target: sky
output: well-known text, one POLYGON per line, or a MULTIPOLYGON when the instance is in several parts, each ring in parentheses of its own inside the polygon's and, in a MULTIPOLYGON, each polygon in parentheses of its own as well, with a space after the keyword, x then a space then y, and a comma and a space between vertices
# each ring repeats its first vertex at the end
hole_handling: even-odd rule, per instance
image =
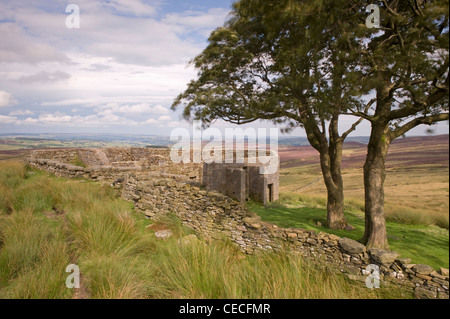
MULTIPOLYGON (((171 111, 170 107, 175 97, 186 88, 188 82, 196 77, 196 70, 188 63, 207 46, 207 38, 214 29, 223 25, 227 18, 234 0, 112 0, 106 1, 76 0, 72 2, 56 0, 13 1, 1 0, 0 5, 0 133, 96 133, 169 135, 172 129, 191 126, 181 118, 181 111, 171 111), (76 4, 80 11, 80 28, 68 28, 65 23, 72 11, 65 12, 69 3, 76 4)), ((370 131, 369 123, 363 123, 353 135, 368 135, 370 131)), ((448 123, 433 126, 436 134, 448 134, 448 123)), ((342 120, 342 130, 350 126, 356 119, 345 116, 342 120)), ((409 135, 423 135, 429 127, 419 127, 409 135)), ((269 123, 254 123, 253 127, 274 127, 269 123)), ((301 128, 290 133, 297 136, 306 136, 301 128)), ((220 122, 215 125, 222 129, 233 125, 220 122)))

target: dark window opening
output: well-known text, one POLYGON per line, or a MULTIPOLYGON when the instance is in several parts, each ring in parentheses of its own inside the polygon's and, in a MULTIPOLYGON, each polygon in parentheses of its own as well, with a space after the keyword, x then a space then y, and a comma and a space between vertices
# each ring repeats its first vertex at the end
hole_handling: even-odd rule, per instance
POLYGON ((269 202, 273 202, 273 184, 268 184, 268 200, 269 202))

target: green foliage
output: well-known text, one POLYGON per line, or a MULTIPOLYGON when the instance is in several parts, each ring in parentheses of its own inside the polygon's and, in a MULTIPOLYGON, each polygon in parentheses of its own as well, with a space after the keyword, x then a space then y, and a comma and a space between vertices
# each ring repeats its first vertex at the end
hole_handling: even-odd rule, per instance
MULTIPOLYGON (((233 123, 242 124, 259 119, 267 119, 279 123, 296 126, 303 125, 309 134, 308 138, 318 139, 312 132, 317 129, 322 130, 321 122, 352 107, 360 108, 360 102, 354 97, 362 94, 359 78, 360 71, 355 67, 358 56, 359 36, 368 29, 340 22, 353 13, 353 19, 358 20, 359 12, 353 12, 347 1, 296 1, 290 0, 266 1, 242 0, 235 3, 231 18, 224 27, 220 27, 211 34, 208 47, 192 61, 199 72, 198 79, 190 82, 186 91, 179 95, 172 105, 173 109, 183 104, 185 117, 198 119, 207 124, 218 118, 233 123)), ((328 133, 323 129, 322 134, 328 133)))

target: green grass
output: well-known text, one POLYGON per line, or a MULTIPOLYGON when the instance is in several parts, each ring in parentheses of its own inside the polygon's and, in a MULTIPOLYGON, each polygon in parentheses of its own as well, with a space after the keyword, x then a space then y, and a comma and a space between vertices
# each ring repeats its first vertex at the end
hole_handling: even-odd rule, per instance
POLYGON ((38 214, 34 214, 30 211, 13 212, 9 217, 0 216, 0 297, 15 298, 67 298, 70 294, 64 284, 66 275, 64 271, 69 262, 68 246, 65 242, 61 226, 50 221, 38 214))
POLYGON ((71 164, 76 166, 85 168, 87 167, 85 163, 77 156, 79 155, 75 155, 75 156, 71 162, 71 164))
MULTIPOLYGON (((300 228, 331 233, 343 237, 347 237, 356 240, 362 239, 364 232, 364 215, 358 211, 346 211, 345 215, 348 222, 356 228, 352 231, 338 230, 331 230, 324 226, 318 226, 318 222, 322 225, 326 225, 326 210, 320 201, 315 201, 314 198, 307 198, 306 203, 303 199, 306 197, 297 197, 290 195, 286 196, 281 196, 281 202, 271 204, 266 208, 259 204, 253 203, 249 204, 250 209, 262 217, 263 220, 273 223, 281 227, 289 227, 300 228)), ((388 239, 391 249, 400 253, 403 258, 411 258, 414 263, 428 264, 437 269, 440 267, 449 268, 449 234, 447 230, 435 226, 419 225, 421 224, 414 225, 388 221, 387 225, 388 239)))
POLYGON ((409 298, 410 294, 390 287, 374 290, 367 289, 362 283, 351 281, 344 276, 311 264, 298 256, 289 254, 245 256, 226 240, 207 244, 202 241, 186 245, 180 245, 177 240, 193 231, 182 226, 178 219, 170 215, 165 220, 153 225, 152 229, 172 229, 175 235, 166 241, 156 240, 153 230, 149 230, 150 221, 143 216, 134 212, 131 204, 118 198, 114 190, 92 182, 72 181, 48 176, 40 172, 28 171, 20 165, 0 163, 0 187, 9 191, 4 193, 0 210, 0 298, 72 298, 75 291, 65 287, 66 274, 65 269, 68 264, 76 264, 80 266, 83 298, 409 298))
MULTIPOLYGON (((446 165, 444 160, 441 164, 417 165, 394 163, 389 164, 394 166, 387 169, 387 176, 384 187, 385 191, 385 212, 386 220, 411 225, 432 225, 449 230, 449 224, 448 159, 446 165)), ((310 165, 301 165, 280 169, 280 189, 283 194, 282 202, 296 202, 301 201, 305 206, 318 208, 326 206, 326 188, 322 178, 319 163, 310 165), (309 185, 303 188, 298 187, 309 185)), ((343 170, 344 190, 347 210, 364 212, 364 191, 362 167, 357 168, 348 168, 343 170)))
POLYGON ((161 247, 156 258, 157 278, 157 285, 160 294, 166 298, 218 298, 233 299, 237 298, 252 299, 266 298, 271 299, 278 299, 329 298, 333 299, 348 298, 402 298, 410 296, 406 293, 394 288, 384 288, 380 290, 368 290, 362 285, 351 282, 344 277, 326 268, 311 264, 297 255, 286 253, 244 257, 231 244, 224 242, 206 246, 201 242, 188 247, 181 247, 172 240, 161 247))

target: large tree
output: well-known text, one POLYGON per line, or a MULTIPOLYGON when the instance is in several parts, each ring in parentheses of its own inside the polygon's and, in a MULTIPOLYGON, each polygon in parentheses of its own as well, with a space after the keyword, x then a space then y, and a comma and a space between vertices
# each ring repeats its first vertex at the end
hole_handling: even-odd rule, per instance
POLYGON ((384 209, 385 160, 391 142, 419 125, 429 125, 449 119, 448 106, 449 82, 449 33, 448 0, 393 0, 391 1, 375 1, 380 8, 381 24, 377 33, 365 37, 360 54, 365 83, 376 99, 373 109, 365 112, 353 110, 353 114, 365 117, 371 124, 371 132, 366 161, 364 167, 365 207, 365 233, 362 242, 370 247, 388 248, 384 209))
POLYGON ((367 32, 367 28, 349 21, 349 16, 355 12, 354 1, 346 0, 242 0, 235 3, 231 18, 225 26, 217 29, 210 35, 208 47, 192 61, 198 71, 198 78, 190 82, 186 90, 174 101, 172 109, 183 106, 186 119, 197 119, 208 125, 218 118, 234 124, 243 124, 261 120, 270 120, 276 123, 284 123, 286 128, 304 127, 310 144, 320 153, 320 164, 328 195, 327 212, 327 223, 330 228, 339 229, 345 228, 343 183, 341 171, 342 150, 345 139, 363 119, 359 119, 345 132, 339 133, 339 116, 349 110, 364 110, 371 106, 372 101, 364 106, 357 97, 365 93, 361 87, 361 71, 358 67, 360 39, 367 32))

